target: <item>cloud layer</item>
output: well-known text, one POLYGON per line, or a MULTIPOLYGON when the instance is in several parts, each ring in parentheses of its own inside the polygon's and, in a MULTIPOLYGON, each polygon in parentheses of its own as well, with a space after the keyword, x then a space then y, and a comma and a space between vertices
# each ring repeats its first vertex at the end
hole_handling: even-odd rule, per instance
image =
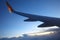
POLYGON ((60 28, 56 29, 51 29, 46 31, 46 32, 49 31, 54 31, 56 33, 45 35, 40 35, 30 36, 27 34, 23 34, 23 37, 18 37, 6 38, 1 38, 0 40, 60 40, 60 28))

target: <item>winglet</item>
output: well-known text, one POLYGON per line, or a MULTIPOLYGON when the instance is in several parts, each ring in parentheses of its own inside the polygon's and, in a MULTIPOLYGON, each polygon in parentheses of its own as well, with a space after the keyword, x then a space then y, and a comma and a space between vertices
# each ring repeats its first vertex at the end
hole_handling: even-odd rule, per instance
POLYGON ((10 6, 8 2, 6 2, 6 4, 8 7, 9 12, 12 13, 14 11, 11 6, 10 6))

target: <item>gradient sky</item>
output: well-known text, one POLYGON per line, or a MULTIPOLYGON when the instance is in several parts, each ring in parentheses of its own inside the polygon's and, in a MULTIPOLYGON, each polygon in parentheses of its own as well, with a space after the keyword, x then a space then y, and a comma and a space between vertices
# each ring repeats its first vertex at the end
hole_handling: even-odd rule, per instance
MULTIPOLYGON (((42 23, 43 22, 36 21, 38 22, 24 22, 24 18, 25 19, 27 18, 13 13, 9 13, 9 12, 5 3, 7 1, 5 0, 0 0, 0 38, 3 37, 9 37, 18 36, 23 33, 34 32, 39 31, 43 31, 49 28, 37 28, 38 25, 42 23)), ((47 16, 52 17, 56 17, 60 18, 60 0, 8 0, 8 1, 13 8, 14 9, 21 12, 33 14, 47 16)))

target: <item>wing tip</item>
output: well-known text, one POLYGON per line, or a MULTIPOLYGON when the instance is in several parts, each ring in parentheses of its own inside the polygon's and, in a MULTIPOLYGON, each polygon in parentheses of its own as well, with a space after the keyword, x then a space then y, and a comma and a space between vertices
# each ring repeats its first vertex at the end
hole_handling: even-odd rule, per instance
POLYGON ((9 3, 8 2, 7 0, 6 3, 6 4, 10 13, 14 12, 13 11, 13 10, 9 3))

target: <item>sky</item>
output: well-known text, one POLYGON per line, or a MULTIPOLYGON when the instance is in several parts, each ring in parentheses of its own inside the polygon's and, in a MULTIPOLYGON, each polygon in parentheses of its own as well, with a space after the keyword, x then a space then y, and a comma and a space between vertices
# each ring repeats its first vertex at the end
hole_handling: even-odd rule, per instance
MULTIPOLYGON (((24 33, 34 32, 48 30, 46 29, 51 29, 49 28, 37 28, 38 24, 39 25, 43 23, 39 21, 35 22, 25 22, 23 21, 27 18, 13 13, 11 13, 9 12, 5 3, 7 0, 0 0, 0 38, 5 37, 9 37, 18 36, 24 33)), ((40 15, 44 16, 55 17, 60 18, 60 0, 8 0, 9 4, 13 7, 14 10, 18 10, 17 11, 26 13, 31 14, 40 15)))

